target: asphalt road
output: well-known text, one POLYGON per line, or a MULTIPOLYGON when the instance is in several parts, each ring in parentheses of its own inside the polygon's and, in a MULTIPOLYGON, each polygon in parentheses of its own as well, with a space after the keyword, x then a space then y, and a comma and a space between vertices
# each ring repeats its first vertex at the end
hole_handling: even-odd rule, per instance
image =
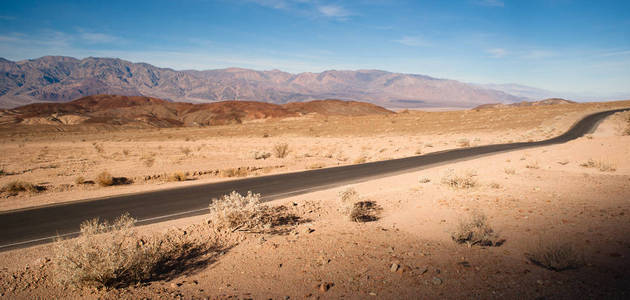
POLYGON ((472 159, 485 155, 514 150, 563 143, 575 139, 593 131, 601 120, 614 113, 630 109, 630 108, 602 112, 590 115, 579 121, 565 133, 554 138, 542 141, 491 145, 442 151, 418 156, 346 166, 275 175, 248 178, 222 182, 190 186, 133 194, 122 195, 40 207, 9 211, 0 213, 0 251, 34 245, 53 241, 56 236, 68 236, 77 235, 81 221, 98 217, 111 220, 127 212, 140 221, 140 225, 207 213, 208 206, 212 198, 218 198, 234 190, 243 193, 250 191, 262 194, 264 202, 289 196, 396 174, 419 170, 437 165, 472 159))

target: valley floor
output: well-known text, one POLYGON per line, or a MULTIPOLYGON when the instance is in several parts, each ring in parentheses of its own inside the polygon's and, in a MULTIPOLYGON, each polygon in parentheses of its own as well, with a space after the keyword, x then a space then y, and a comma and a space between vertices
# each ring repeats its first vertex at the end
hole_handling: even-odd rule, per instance
MULTIPOLYGON (((630 136, 624 134, 629 113, 608 117, 592 135, 563 144, 504 153, 274 201, 268 205, 283 207, 297 216, 300 221, 269 231, 253 232, 233 231, 224 236, 226 248, 189 258, 191 262, 180 262, 187 267, 154 280, 128 287, 113 289, 74 288, 57 284, 55 245, 45 245, 0 253, 0 298, 84 298, 119 299, 288 298, 410 299, 425 298, 629 298, 630 282, 630 136), (504 243, 497 247, 456 244, 451 234, 474 215, 487 217, 487 223, 504 243), (372 201, 383 209, 372 222, 355 222, 346 215, 339 194, 353 188, 363 201, 372 201), (575 268, 557 272, 535 265, 528 257, 555 245, 568 245, 572 251, 562 252, 558 259, 579 261, 575 268), (456 175, 467 183, 458 187, 448 184, 456 175)), ((602 107, 574 110, 558 112, 541 121, 526 119, 535 126, 516 127, 510 135, 496 134, 497 128, 467 130, 459 129, 440 134, 419 129, 419 135, 365 136, 326 136, 308 138, 288 134, 266 138, 260 136, 235 138, 239 143, 230 144, 221 138, 198 137, 191 143, 208 145, 188 155, 174 153, 182 142, 159 142, 146 138, 118 141, 112 136, 103 141, 106 155, 111 156, 132 143, 145 143, 131 150, 137 160, 147 149, 169 149, 172 153, 156 154, 156 170, 172 172, 172 166, 217 169, 258 164, 285 165, 283 171, 303 169, 314 163, 351 163, 360 155, 366 155, 368 160, 411 155, 419 148, 424 152, 454 147, 464 137, 474 144, 546 138, 564 131, 580 116, 602 107), (276 142, 287 142, 293 151, 287 159, 252 160, 249 150, 267 149, 276 142), (328 150, 340 150, 347 161, 327 157, 328 150), (227 156, 210 159, 212 153, 223 153, 227 156), (226 162, 219 162, 225 157, 240 157, 226 162), (247 142, 247 150, 239 150, 247 142), (201 161, 211 161, 201 167, 201 161)), ((81 142, 64 141, 63 146, 48 144, 51 153, 61 162, 69 155, 86 158, 95 164, 76 174, 61 177, 68 181, 78 174, 90 174, 106 164, 98 158, 101 154, 88 154, 92 140, 81 142), (54 152, 52 147, 69 147, 80 144, 84 152, 72 151, 54 152)), ((175 228, 182 235, 196 234, 209 237, 213 234, 206 215, 139 227, 140 233, 159 232, 175 228)), ((82 195, 97 195, 101 189, 73 188, 67 191, 29 197, 21 195, 2 201, 25 201, 30 205, 47 202, 41 198, 51 196, 50 202, 72 199, 67 193, 76 192, 82 195)), ((150 170, 130 166, 125 169, 113 169, 133 161, 129 159, 107 165, 112 173, 137 177, 150 170)), ((466 122, 465 115, 485 112, 456 113, 454 120, 466 122)), ((4 157, 2 162, 17 172, 17 165, 4 157)), ((394 125, 406 122, 403 117, 389 120, 394 125)), ((5 209, 23 206, 18 204, 4 204, 5 209)), ((174 139, 186 139, 173 130, 174 139)), ((5 142, 3 151, 16 146, 5 142)), ((511 112, 497 115, 509 118, 515 111, 511 112)), ((486 116, 483 123, 494 126, 486 116)), ((55 185, 64 181, 52 178, 55 185)), ((403 125, 397 132, 406 132, 403 125)))

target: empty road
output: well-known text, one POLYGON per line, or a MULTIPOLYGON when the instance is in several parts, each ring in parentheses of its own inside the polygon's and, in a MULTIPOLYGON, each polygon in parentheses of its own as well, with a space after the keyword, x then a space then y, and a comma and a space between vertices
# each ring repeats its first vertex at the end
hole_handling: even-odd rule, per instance
POLYGON ((579 121, 567 132, 557 137, 542 141, 491 145, 443 151, 405 158, 284 174, 247 178, 222 182, 197 185, 133 194, 122 195, 47 206, 0 212, 0 251, 53 241, 57 235, 70 236, 77 234, 81 221, 98 217, 111 220, 126 212, 139 220, 139 224, 145 224, 206 213, 211 198, 217 198, 234 190, 243 193, 250 191, 262 194, 264 202, 284 197, 400 173, 414 171, 442 164, 471 159, 500 152, 563 143, 575 139, 593 131, 599 122, 608 116, 627 109, 619 109, 592 114, 579 121))

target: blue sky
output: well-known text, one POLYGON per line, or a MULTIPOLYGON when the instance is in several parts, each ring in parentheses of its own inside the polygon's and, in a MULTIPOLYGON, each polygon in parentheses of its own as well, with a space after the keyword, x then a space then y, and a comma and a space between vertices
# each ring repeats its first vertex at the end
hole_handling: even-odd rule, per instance
POLYGON ((414 73, 478 83, 518 83, 552 90, 597 95, 630 94, 630 1, 508 0, 421 1, 385 0, 334 1, 324 0, 240 0, 58 1, 2 0, 0 12, 0 57, 17 60, 50 55, 118 57, 136 62, 147 62, 158 66, 179 69, 210 69, 230 67, 241 67, 261 70, 278 69, 289 72, 320 71, 330 69, 380 69, 395 72, 414 73))

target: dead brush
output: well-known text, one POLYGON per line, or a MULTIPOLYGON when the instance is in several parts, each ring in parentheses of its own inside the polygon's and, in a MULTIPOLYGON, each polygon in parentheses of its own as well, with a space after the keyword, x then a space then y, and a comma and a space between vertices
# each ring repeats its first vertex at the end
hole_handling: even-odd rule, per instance
POLYGON ((596 168, 603 172, 612 172, 616 171, 616 167, 613 163, 606 161, 602 160, 598 160, 590 159, 586 162, 579 165, 587 168, 596 168))
POLYGON ((135 220, 128 215, 123 215, 112 223, 102 222, 97 219, 84 222, 81 226, 80 235, 74 239, 64 240, 58 237, 54 250, 54 278, 62 285, 73 285, 81 287, 112 288, 124 287, 135 283, 166 278, 177 275, 187 268, 193 268, 201 256, 217 245, 216 241, 212 238, 205 237, 206 241, 202 243, 192 238, 190 234, 186 235, 173 231, 166 233, 155 233, 143 236, 138 234, 134 229, 135 220))
POLYGON ((3 186, 0 190, 3 194, 4 193, 11 195, 16 195, 22 192, 37 193, 45 190, 46 188, 42 186, 36 185, 24 181, 16 180, 8 183, 3 186))
POLYGON ((477 186, 477 181, 475 177, 477 173, 469 170, 464 173, 457 173, 451 170, 442 178, 442 183, 445 184, 451 188, 456 189, 469 189, 477 186))
POLYGON ((95 180, 100 186, 105 187, 111 186, 118 185, 132 184, 134 182, 130 179, 125 177, 113 177, 109 172, 105 171, 103 171, 97 175, 96 180, 95 180))
POLYGON ((260 200, 261 196, 250 191, 246 195, 242 195, 235 191, 218 199, 212 199, 209 207, 210 213, 209 220, 214 227, 219 230, 261 231, 270 230, 274 227, 282 225, 294 225, 299 221, 299 217, 288 212, 286 207, 282 206, 278 207, 272 207, 262 204, 260 200))
POLYGON ((289 145, 286 143, 281 143, 274 145, 274 147, 273 148, 275 156, 278 158, 284 158, 288 155, 289 151, 289 145))
POLYGON ((504 240, 499 240, 493 230, 487 223, 487 219, 485 215, 478 213, 474 213, 472 216, 465 220, 460 221, 457 228, 451 235, 452 239, 459 244, 467 244, 469 247, 474 245, 485 246, 499 246, 503 244, 504 240))
POLYGON ((564 243, 555 241, 546 243, 542 241, 528 253, 525 254, 526 258, 534 264, 557 272, 570 269, 576 269, 584 265, 584 258, 576 251, 575 247, 568 243, 564 243))
POLYGON ((185 172, 177 171, 179 172, 172 173, 168 178, 169 181, 184 181, 188 180, 188 174, 185 172))
POLYGON ((361 199, 355 189, 351 188, 347 188, 339 193, 342 213, 349 216, 350 220, 356 222, 367 222, 376 221, 379 219, 382 208, 374 201, 361 200, 361 199))

